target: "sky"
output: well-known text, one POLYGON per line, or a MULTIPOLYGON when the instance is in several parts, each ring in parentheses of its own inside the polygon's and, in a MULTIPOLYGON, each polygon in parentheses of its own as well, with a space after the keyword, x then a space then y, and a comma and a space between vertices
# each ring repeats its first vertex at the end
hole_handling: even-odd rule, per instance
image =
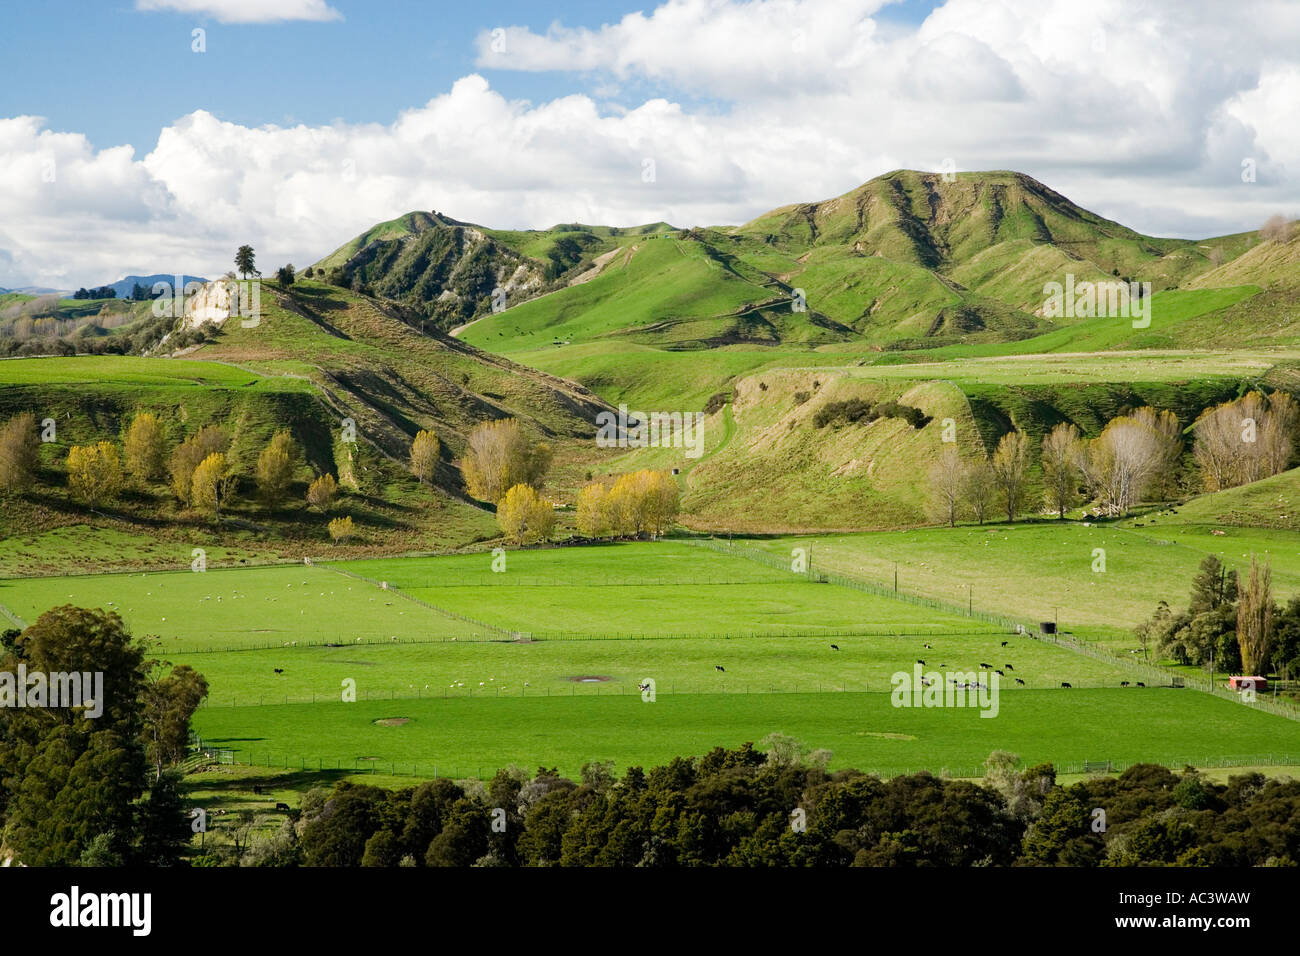
POLYGON ((740 224, 776 206, 837 196, 890 169, 1014 169, 1033 176, 1086 208, 1148 234, 1197 238, 1255 229, 1273 214, 1300 217, 1300 3, 1283 0, 653 0, 418 3, 411 0, 47 0, 39 4, 0 4, 0 287, 76 288, 154 272, 221 275, 241 243, 254 244, 264 273, 287 261, 303 268, 375 223, 421 208, 498 228, 544 228, 562 221, 628 225, 664 220, 679 226, 740 224))

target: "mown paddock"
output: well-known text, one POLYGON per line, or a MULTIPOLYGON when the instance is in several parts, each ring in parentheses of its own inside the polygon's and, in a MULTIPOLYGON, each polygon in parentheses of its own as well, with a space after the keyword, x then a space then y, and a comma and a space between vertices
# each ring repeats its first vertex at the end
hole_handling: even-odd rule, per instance
POLYGON ((778 731, 833 752, 830 765, 892 774, 921 768, 973 777, 991 750, 1011 750, 1029 764, 1048 761, 1065 766, 1085 761, 1199 763, 1239 756, 1257 763, 1295 762, 1300 748, 1300 724, 1188 689, 1030 691, 1002 694, 997 718, 981 718, 975 709, 894 708, 886 693, 759 694, 657 694, 653 703, 636 696, 371 701, 201 709, 194 723, 207 746, 235 748, 236 759, 291 769, 356 769, 458 777, 486 775, 513 763, 530 769, 542 764, 575 775, 587 760, 612 759, 617 768, 663 764, 675 756, 703 753, 714 746, 734 747, 778 731), (381 726, 375 720, 406 717, 401 725, 381 726))

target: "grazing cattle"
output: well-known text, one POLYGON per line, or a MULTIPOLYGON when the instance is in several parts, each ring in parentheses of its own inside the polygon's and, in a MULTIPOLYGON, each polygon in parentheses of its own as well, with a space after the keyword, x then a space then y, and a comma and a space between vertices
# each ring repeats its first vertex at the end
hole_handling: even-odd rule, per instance
POLYGON ((933 680, 923 677, 921 680, 922 685, 928 687, 933 685, 933 680))
POLYGON ((1126 687, 1130 686, 1130 682, 1128 681, 1124 681, 1120 682, 1120 687, 1126 687))
POLYGON ((278 675, 282 675, 285 671, 281 668, 274 668, 274 673, 278 675))
POLYGON ((1004 647, 1008 646, 1009 642, 1005 641, 1001 642, 1001 647, 1004 647))
POLYGON ((1008 663, 1009 664, 1004 664, 1004 669, 1008 671, 1014 671, 1014 667, 1008 663))
POLYGON ((719 672, 725 672, 725 668, 721 665, 715 665, 715 670, 719 672))
POLYGON ((923 665, 927 664, 926 663, 925 660, 921 659, 917 659, 916 663, 923 665))
POLYGON ((291 812, 290 806, 286 803, 281 802, 277 802, 275 806, 275 811, 280 811, 291 812))
POLYGON ((1142 682, 1140 681, 1136 683, 1137 688, 1138 687, 1143 687, 1147 686, 1142 682))
POLYGON ((1024 687, 1025 683, 1022 679, 1019 678, 1015 678, 1015 683, 1024 687))
POLYGON ((1000 676, 1005 676, 1004 672, 1000 669, 994 669, 994 673, 998 674, 1000 676))
POLYGON ((838 651, 840 649, 837 644, 831 644, 830 646, 832 650, 833 649, 838 651))
POLYGON ((991 669, 991 665, 986 663, 981 662, 978 666, 982 669, 991 669))
POLYGON ((928 643, 924 643, 923 645, 924 649, 932 649, 932 646, 928 643))
POLYGON ((1062 688, 1071 688, 1072 686, 1070 683, 1066 682, 1062 682, 1061 685, 1062 688))

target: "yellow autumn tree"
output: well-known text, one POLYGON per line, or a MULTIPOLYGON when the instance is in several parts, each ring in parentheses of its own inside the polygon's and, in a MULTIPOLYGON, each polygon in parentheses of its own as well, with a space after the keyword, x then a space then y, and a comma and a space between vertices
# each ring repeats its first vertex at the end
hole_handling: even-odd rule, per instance
POLYGON ((353 537, 355 532, 353 520, 350 515, 333 519, 329 522, 328 530, 333 542, 340 544, 345 543, 353 537))
POLYGON ((230 449, 230 439, 224 430, 216 426, 204 426, 194 435, 184 441, 173 451, 169 464, 169 470, 173 492, 182 503, 193 505, 193 476, 196 469, 206 458, 215 453, 225 454, 230 449))
POLYGON ((256 465, 255 476, 258 490, 268 507, 273 508, 277 507, 287 495, 292 480, 297 458, 297 448, 289 430, 280 430, 275 433, 270 441, 260 454, 256 465))
POLYGON ((123 439, 123 454, 126 469, 133 479, 142 484, 158 477, 162 474, 166 465, 166 443, 162 425, 158 416, 150 412, 139 412, 134 417, 123 439))
POLYGON ((233 490, 234 478, 224 453, 214 452, 203 459, 194 472, 190 499, 193 507, 208 514, 214 518, 219 518, 222 504, 227 501, 233 490))
POLYGON ((598 538, 608 534, 610 529, 609 514, 609 489, 603 482, 591 482, 580 490, 577 503, 576 523, 582 534, 590 538, 598 538))
POLYGON ((423 484, 431 482, 439 460, 440 444, 438 439, 432 431, 420 430, 411 444, 410 455, 410 466, 412 474, 423 484))
POLYGON ((0 425, 0 493, 19 492, 26 490, 34 481, 40 459, 40 436, 35 415, 30 412, 21 412, 0 425))
POLYGON ((542 496, 530 485, 520 483, 510 488, 498 504, 497 512, 498 524, 505 535, 519 545, 529 540, 546 540, 551 534, 554 524, 554 510, 551 502, 542 496))
POLYGON ((326 513, 333 505, 338 493, 338 484, 333 475, 327 472, 313 481, 308 489, 306 499, 309 506, 326 513))
POLYGON ((116 448, 111 442, 102 441, 92 445, 71 447, 67 460, 68 483, 71 493, 78 499, 91 506, 102 505, 115 498, 122 488, 123 476, 121 462, 116 448))
POLYGON ((537 490, 541 489, 552 459, 552 449, 545 443, 530 444, 519 423, 514 418, 481 423, 471 430, 460 465, 469 494, 483 501, 499 501, 510 488, 517 484, 526 484, 537 490))

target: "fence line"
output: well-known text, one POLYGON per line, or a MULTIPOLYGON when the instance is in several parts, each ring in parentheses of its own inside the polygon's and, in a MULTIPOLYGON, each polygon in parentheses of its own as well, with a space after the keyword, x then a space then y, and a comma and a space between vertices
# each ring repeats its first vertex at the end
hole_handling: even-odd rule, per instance
MULTIPOLYGON (((903 591, 878 583, 837 574, 811 570, 805 574, 809 580, 830 584, 893 599, 916 606, 924 607, 978 620, 1010 630, 1024 627, 1028 632, 1031 621, 990 613, 903 591)), ((712 538, 689 540, 688 544, 739 557, 792 574, 789 561, 765 551, 712 538)), ((1037 630, 1037 622, 1032 622, 1032 627, 1037 630)))
POLYGON ((4 605, 0 603, 0 614, 2 614, 12 623, 20 629, 25 629, 27 626, 24 620, 4 605))
MULTIPOLYGON (((1203 678, 1172 673, 1167 669, 1121 656, 1107 649, 1084 645, 1074 640, 1066 640, 1059 636, 1040 633, 1037 623, 961 608, 950 603, 907 593, 879 584, 838 575, 812 571, 808 574, 813 579, 901 600, 905 602, 947 611, 1014 628, 1023 627, 1025 635, 1123 668, 1143 673, 1162 683, 1167 681, 1170 686, 1184 686, 1300 722, 1300 707, 1280 699, 1268 699, 1257 694, 1254 700, 1246 700, 1244 696, 1203 678)), ((773 567, 789 570, 789 562, 767 552, 712 539, 688 542, 694 545, 737 556, 773 567)))
POLYGON ((513 632, 437 606, 405 593, 398 588, 388 586, 388 582, 384 582, 361 575, 349 570, 325 564, 321 566, 325 570, 368 583, 385 590, 390 591, 407 600, 443 615, 500 635, 504 638, 513 639, 518 637, 517 632, 513 632))

